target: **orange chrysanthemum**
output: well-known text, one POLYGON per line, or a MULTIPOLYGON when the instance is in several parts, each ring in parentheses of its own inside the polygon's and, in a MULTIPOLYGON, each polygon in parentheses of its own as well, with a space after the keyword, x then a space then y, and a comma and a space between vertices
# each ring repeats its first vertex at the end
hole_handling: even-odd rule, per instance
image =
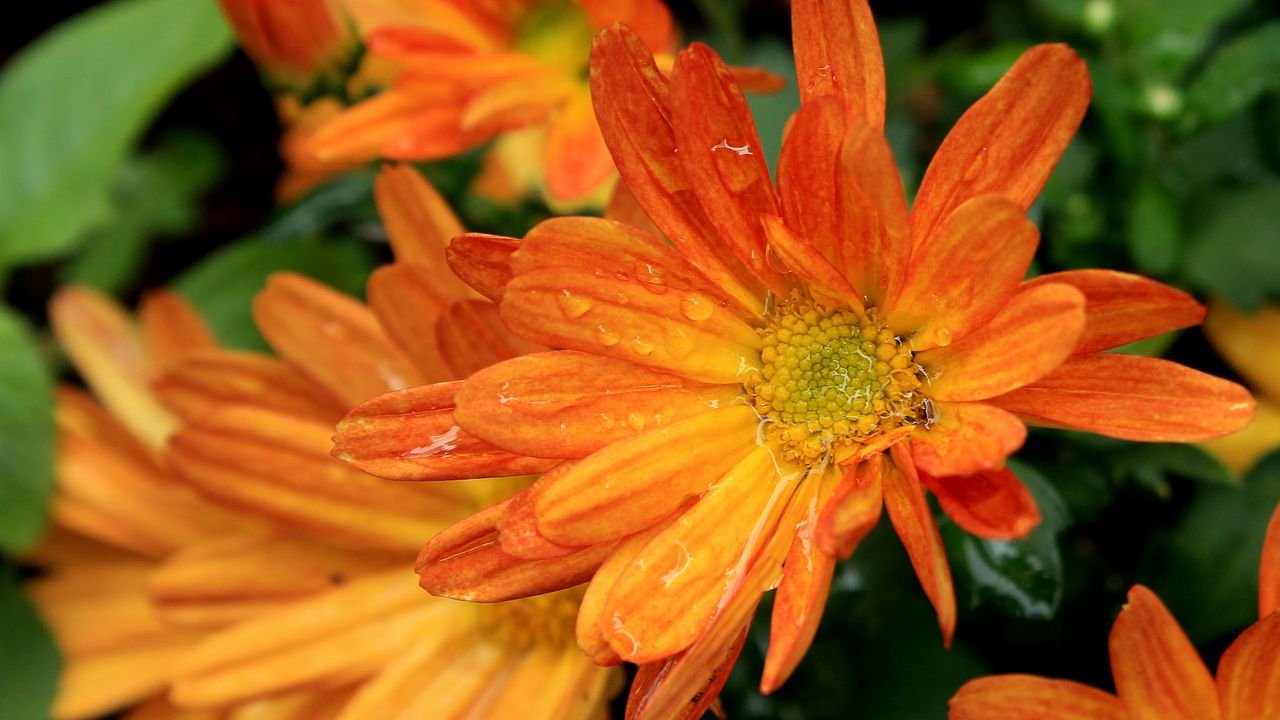
POLYGON ((1203 329, 1219 354, 1245 378, 1260 398, 1255 418, 1243 431, 1207 442, 1203 445, 1237 472, 1244 472, 1263 455, 1280 447, 1280 308, 1271 305, 1262 307, 1254 314, 1244 314, 1220 299, 1212 304, 1203 329))
MULTIPOLYGON (((578 620, 578 642, 597 662, 639 662, 631 712, 643 717, 689 716, 703 709, 723 681, 762 593, 778 586, 762 690, 776 689, 798 663, 816 630, 837 558, 849 555, 886 508, 950 642, 956 616, 952 580, 925 489, 963 529, 989 538, 1022 537, 1040 520, 1031 495, 1002 463, 1024 442, 1026 423, 1075 428, 1133 440, 1194 441, 1236 430, 1251 417, 1254 403, 1244 388, 1164 360, 1100 352, 1138 339, 1200 322, 1204 309, 1180 291, 1137 276, 1099 269, 1058 273, 1023 282, 1039 236, 1025 214, 1084 114, 1091 86, 1083 63, 1064 45, 1032 47, 956 125, 932 161, 910 213, 883 134, 884 88, 879 46, 868 7, 857 0, 795 0, 791 8, 802 108, 791 122, 772 183, 747 104, 734 77, 713 50, 697 44, 679 54, 668 81, 642 39, 622 26, 601 31, 593 47, 590 77, 597 119, 627 189, 670 242, 624 224, 591 218, 558 218, 537 225, 522 241, 464 234, 450 246, 454 270, 499 305, 503 322, 518 336, 564 350, 516 358, 474 374, 457 391, 454 417, 461 429, 501 449, 561 462, 530 488, 432 539, 418 559, 423 585, 436 594, 487 600, 552 589, 592 578, 578 620), (507 580, 522 565, 539 569, 537 579, 507 580)), ((401 419, 393 394, 352 410, 336 439, 351 454, 368 440, 351 430, 401 419)), ((383 456, 422 445, 421 437, 383 436, 383 456)))
POLYGON ((1259 620, 1243 632, 1221 656, 1215 679, 1171 614, 1154 594, 1141 585, 1134 586, 1111 630, 1109 648, 1116 695, 1073 682, 1026 675, 993 676, 970 681, 951 698, 950 720, 1257 720, 1280 717, 1280 505, 1269 523, 1264 544, 1260 575, 1259 620))
POLYGON ((348 21, 334 0, 294 0, 290 2, 276 2, 272 0, 219 0, 219 4, 247 54, 277 81, 303 91, 321 76, 337 70, 339 66, 350 61, 355 53, 357 45, 348 21))

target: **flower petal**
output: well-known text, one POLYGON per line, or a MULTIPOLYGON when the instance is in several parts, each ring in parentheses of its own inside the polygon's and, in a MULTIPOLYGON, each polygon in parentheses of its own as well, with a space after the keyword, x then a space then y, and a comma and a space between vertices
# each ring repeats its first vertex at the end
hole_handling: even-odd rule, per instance
POLYGON ((468 432, 496 446, 529 456, 573 459, 585 457, 609 444, 648 429, 673 423, 719 407, 727 407, 740 395, 740 386, 705 385, 623 361, 572 351, 559 351, 529 355, 496 365, 470 377, 458 391, 456 419, 468 432))
POLYGON ((1016 204, 999 195, 982 195, 962 204, 942 222, 927 245, 917 244, 901 292, 885 307, 887 324, 901 335, 911 335, 912 348, 917 352, 950 344, 983 327, 1016 293, 1038 245, 1038 231, 1016 204))
POLYGON ((1247 315, 1236 310, 1224 301, 1214 301, 1203 329, 1216 350, 1263 396, 1280 401, 1280 375, 1275 371, 1280 365, 1280 308, 1272 306, 1261 307, 1256 315, 1247 315))
POLYGON ((1136 584, 1128 593, 1128 602, 1115 621, 1110 634, 1109 649, 1117 693, 1133 720, 1216 720, 1220 717, 1218 696, 1213 679, 1194 647, 1165 607, 1151 591, 1136 584))
POLYGON ((935 404, 938 419, 912 434, 912 456, 917 469, 934 477, 966 475, 1002 466, 1006 458, 1018 450, 1026 439, 1026 426, 1010 413, 985 403, 958 403, 940 402, 935 404))
POLYGON ((944 512, 966 531, 983 538, 1005 540, 1022 539, 1040 523, 1041 517, 1033 497, 1017 476, 1006 468, 979 471, 966 476, 935 477, 921 473, 921 480, 928 489, 935 494, 944 512))
POLYGON ((545 159, 547 188, 552 197, 559 200, 572 200, 589 195, 614 177, 615 170, 612 158, 602 136, 593 111, 590 96, 585 87, 573 92, 548 130, 545 159))
POLYGON ((1244 631, 1227 649, 1218 664, 1217 687, 1223 712, 1223 720, 1249 720, 1264 718, 1280 717, 1280 657, 1280 613, 1270 613, 1244 631))
POLYGON ((770 448, 757 447, 706 491, 696 503, 654 539, 636 557, 615 583, 607 600, 605 615, 610 618, 610 643, 623 659, 641 664, 666 658, 688 647, 705 631, 723 600, 727 589, 739 584, 758 548, 754 547, 771 533, 797 484, 796 474, 780 475, 770 448), (661 588, 661 599, 654 598, 654 589, 661 588))
POLYGON ((1001 675, 978 678, 967 683, 950 699, 949 720, 1130 720, 1119 699, 1108 693, 1074 682, 1027 675, 1001 675))
POLYGON ((592 454, 550 485, 536 504, 540 531, 553 542, 573 546, 583 546, 624 537, 649 527, 707 489, 754 448, 758 419, 751 407, 735 406, 703 413, 683 421, 656 428, 613 443, 592 454))
POLYGON ((449 271, 444 252, 451 239, 464 232, 461 223, 438 191, 415 169, 409 165, 387 163, 382 166, 375 181, 374 197, 397 262, 406 262, 423 267, 435 282, 433 287, 441 297, 448 299, 462 299, 474 296, 469 288, 449 271))
POLYGON ((673 38, 674 25, 669 8, 662 0, 626 0, 622 3, 615 0, 580 0, 579 4, 584 8, 593 26, 597 28, 607 28, 619 23, 626 26, 635 32, 652 52, 657 53, 667 49, 673 38))
POLYGON ((454 238, 449 245, 446 254, 450 267, 457 276, 478 292, 494 302, 500 302, 507 283, 511 280, 510 257, 520 245, 517 239, 478 233, 465 233, 454 238))
POLYGON ((976 196, 995 193, 1004 196, 1025 210, 1031 205, 1076 130, 1084 114, 1092 90, 1086 66, 1067 45, 1038 45, 1027 50, 994 87, 963 115, 940 146, 923 179, 911 214, 911 232, 914 244, 928 244, 935 230, 959 205, 976 196))
POLYGON ((214 335, 196 310, 177 294, 166 291, 157 291, 147 294, 141 301, 138 313, 148 363, 152 368, 161 369, 180 360, 193 352, 214 348, 217 344, 214 335))
POLYGON ((1261 398, 1257 403, 1253 420, 1241 430, 1227 435, 1202 442, 1201 446, 1217 457, 1234 472, 1243 475, 1263 456, 1280 446, 1280 407, 1261 398))
POLYGON ((945 401, 970 401, 991 398, 1039 380, 1063 364, 1071 354, 1084 324, 1084 296, 1072 287, 1059 284, 1046 284, 1021 290, 986 324, 955 343, 916 354, 915 358, 926 370, 930 379, 925 392, 933 399, 945 401))
POLYGON ((837 164, 841 158, 840 148, 845 136, 844 113, 838 99, 821 95, 804 104, 792 117, 784 138, 777 165, 778 189, 783 217, 788 225, 815 247, 830 261, 840 262, 836 251, 840 238, 837 228, 837 164))
POLYGON ((883 505, 882 477, 885 471, 885 455, 879 454, 870 457, 847 471, 837 484, 819 515, 815 538, 817 546, 823 553, 843 558, 851 556, 860 542, 879 522, 883 505))
POLYGON ((368 303, 381 328, 400 350, 404 352, 424 379, 433 382, 456 379, 455 375, 441 352, 437 336, 437 322, 450 302, 438 285, 436 277, 423 266, 406 262, 397 262, 379 268, 371 274, 367 287, 368 303))
POLYGON ((792 232, 779 216, 766 214, 761 217, 769 247, 802 281, 811 296, 823 304, 834 307, 848 307, 860 310, 864 307, 862 299, 858 292, 838 270, 808 241, 792 232))
POLYGON ((349 406, 380 393, 422 383, 422 378, 411 362, 386 336, 372 313, 356 301, 302 276, 289 273, 277 273, 272 276, 254 301, 254 317, 263 335, 282 358, 303 374, 330 392, 334 399, 349 406))
POLYGON ((991 403, 1037 424, 1078 429, 1123 439, 1158 442, 1193 442, 1223 435, 1247 426, 1253 415, 1255 402, 1242 386, 1159 358, 1110 354, 1092 354, 1072 357, 1059 368, 1030 385, 991 399, 991 403))
POLYGON ((454 396, 460 382, 421 386, 378 396, 353 408, 338 425, 332 448, 332 456, 351 464, 368 474, 387 479, 419 481, 510 476, 541 472, 553 466, 554 462, 517 455, 493 446, 463 431, 454 421, 454 396))
POLYGON ((885 100, 885 76, 879 41, 873 17, 865 0, 795 0, 792 4, 792 35, 799 89, 802 101, 807 103, 818 97, 833 95, 840 99, 848 116, 859 118, 877 132, 884 126, 885 100))
POLYGON ((1204 320, 1206 309, 1185 292, 1138 275, 1103 269, 1088 269, 1052 273, 1029 280, 1027 286, 1054 283, 1068 284, 1081 291, 1086 297, 1086 323, 1075 350, 1077 354, 1099 352, 1177 329, 1197 325, 1204 320))
POLYGON ((546 349, 515 336, 501 323, 497 306, 486 300, 463 300, 451 304, 437 320, 436 333, 441 355, 447 366, 451 368, 453 377, 463 378, 504 360, 546 349))
POLYGON ((886 511, 910 558, 913 568, 936 612, 945 645, 950 646, 956 622, 956 604, 950 571, 936 522, 926 499, 915 469, 905 448, 900 444, 891 449, 892 462, 886 464, 882 482, 886 511))
MULTIPOLYGON (((643 531, 623 539, 596 572, 586 590, 579 609, 575 631, 579 648, 598 665, 619 665, 623 660, 608 642, 610 626, 606 612, 607 600, 619 576, 632 565, 637 555, 658 535, 666 529, 671 522, 662 521, 643 531)), ((673 514, 672 521, 679 514, 673 514)))
POLYGON ((1259 578, 1260 591, 1259 600, 1259 616, 1265 617, 1280 609, 1280 505, 1277 505, 1267 528, 1262 548, 1259 578))
POLYGON ((778 214, 778 204, 751 111, 740 89, 717 54, 703 43, 694 43, 677 55, 671 83, 671 111, 679 161, 694 194, 722 241, 763 286, 779 293, 788 291, 788 282, 767 262, 766 244, 760 222, 761 213, 778 214))
POLYGON ((153 389, 166 406, 187 420, 197 419, 219 406, 229 404, 249 404, 298 416, 329 422, 335 421, 342 411, 334 401, 279 360, 256 353, 215 349, 191 355, 171 367, 153 382, 153 389))
MULTIPOLYGON (((578 549, 555 544, 541 535, 538 530, 535 503, 550 481, 534 483, 511 498, 512 502, 505 508, 494 524, 502 551, 519 559, 538 560, 566 556, 578 549)), ((543 477, 566 473, 574 463, 562 463, 545 473, 543 477)))
POLYGON ((677 146, 671 118, 671 87, 656 66, 650 52, 633 32, 620 26, 601 30, 593 44, 590 67, 591 94, 602 134, 624 181, 646 213, 688 260, 741 306, 762 312, 761 290, 752 276, 720 241, 697 201, 675 150, 677 146))

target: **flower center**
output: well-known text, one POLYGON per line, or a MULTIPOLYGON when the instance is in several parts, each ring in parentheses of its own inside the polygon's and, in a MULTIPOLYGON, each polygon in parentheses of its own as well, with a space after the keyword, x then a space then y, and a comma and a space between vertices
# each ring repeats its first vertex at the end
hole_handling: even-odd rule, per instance
POLYGON ((569 76, 585 78, 594 30, 585 11, 576 3, 569 0, 546 0, 537 4, 523 16, 517 28, 514 46, 517 51, 534 57, 569 76))
POLYGON ((865 442, 886 431, 927 421, 931 405, 919 391, 924 377, 907 346, 879 321, 873 308, 861 313, 847 308, 826 308, 798 290, 769 313, 766 325, 758 330, 762 337, 761 370, 744 384, 763 423, 764 440, 781 447, 784 460, 810 465, 826 460, 831 452, 865 442))
POLYGON ((576 616, 585 590, 580 587, 517 600, 483 605, 477 608, 479 631, 491 640, 517 650, 535 647, 566 648, 574 645, 576 616))

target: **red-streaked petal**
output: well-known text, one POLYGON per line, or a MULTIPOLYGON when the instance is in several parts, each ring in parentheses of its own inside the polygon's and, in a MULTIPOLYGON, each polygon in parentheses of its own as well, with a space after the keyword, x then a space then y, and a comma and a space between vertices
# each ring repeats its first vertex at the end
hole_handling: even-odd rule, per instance
POLYGON ((260 330, 278 354, 301 373, 327 390, 338 402, 353 405, 380 393, 422 383, 423 379, 411 362, 386 336, 374 315, 358 302, 302 276, 289 273, 277 273, 270 278, 265 289, 254 300, 254 317, 260 330))
POLYGON ((341 410, 329 397, 279 360, 255 353, 213 349, 191 355, 171 367, 153 382, 153 389, 167 407, 186 419, 197 419, 222 404, 250 404, 291 414, 331 422, 340 416, 341 410))
POLYGON ((1021 290, 984 326, 951 345, 917 353, 914 358, 927 370, 930 379, 925 392, 934 399, 948 401, 968 401, 988 399, 1016 389, 1042 378, 1063 364, 1071 354, 1084 323, 1084 296, 1068 285, 1047 284, 1021 290))
POLYGON ((974 197, 986 194, 1001 194, 1025 210, 1031 205, 1079 125, 1089 101, 1091 86, 1086 66, 1067 45, 1038 45, 1026 51, 1000 81, 962 116, 937 151, 924 176, 912 210, 911 229, 914 244, 927 244, 935 230, 957 206, 974 197))
POLYGON ((801 280, 811 296, 823 304, 833 307, 849 307, 859 310, 864 309, 862 299, 858 292, 838 270, 810 243, 791 231, 780 217, 766 214, 761 217, 769 247, 801 280))
POLYGON ((950 700, 949 720, 1131 720, 1120 700, 1113 695, 1075 682, 1027 675, 1001 675, 979 678, 966 683, 950 700))
POLYGON ((561 200, 571 200, 591 194, 613 177, 615 172, 614 165, 595 118, 589 93, 583 88, 572 94, 550 126, 547 137, 545 153, 546 183, 552 197, 561 200))
POLYGON ((616 580, 606 603, 605 615, 610 618, 610 645, 627 661, 642 664, 662 659, 688 648, 705 630, 717 613, 728 589, 738 586, 759 546, 769 535, 799 480, 796 474, 781 475, 770 448, 758 447, 709 488, 695 504, 652 540, 616 580), (661 597, 654 597, 655 588, 661 588, 661 597))
POLYGON ((1255 403, 1244 387, 1163 359, 1115 354, 1091 354, 1072 357, 1057 369, 1028 386, 991 399, 990 403, 1023 417, 1031 423, 1078 429, 1123 439, 1158 442, 1192 442, 1220 436, 1243 428, 1252 419, 1255 403))
POLYGON ((978 472, 964 476, 935 477, 922 473, 921 481, 937 497, 944 512, 966 531, 983 538, 1007 540, 1024 538, 1040 523, 1041 517, 1033 497, 1017 476, 1006 468, 978 472))
MULTIPOLYGON (((837 166, 841 158, 840 148, 845 136, 844 112, 839 102, 835 97, 817 97, 803 105, 792 118, 784 138, 777 165, 778 189, 783 217, 788 225, 834 263, 840 262, 836 249, 841 241, 837 228, 837 166)), ((903 208, 903 225, 905 229, 905 202, 903 208)))
POLYGON ((544 72, 524 74, 486 84, 469 97, 460 124, 465 131, 479 137, 490 137, 499 133, 544 124, 575 90, 575 83, 570 78, 549 70, 544 72))
POLYGON ((960 341, 970 333, 978 330, 1009 302, 1017 291, 1035 252, 1039 238, 1038 232, 1019 206, 1000 196, 984 195, 965 202, 942 222, 927 244, 916 246, 901 292, 886 305, 885 314, 887 324, 903 336, 910 334, 913 349, 918 352, 960 341))
POLYGON ((777 200, 751 112, 741 91, 717 54, 706 45, 695 43, 677 55, 671 83, 671 110, 679 161, 694 194, 722 241, 764 286, 778 293, 788 290, 788 282, 767 262, 766 244, 760 223, 761 213, 778 214, 777 200))
POLYGON ((213 348, 217 343, 213 334, 196 310, 177 294, 166 291, 156 291, 148 294, 141 301, 138 314, 148 363, 152 368, 162 369, 182 359, 192 353, 213 348))
POLYGON ((761 312, 761 288, 717 237, 694 195, 675 150, 677 146, 671 118, 671 87, 654 63, 651 53, 633 32, 619 26, 600 31, 593 44, 590 67, 591 94, 602 134, 623 179, 647 214, 688 260, 744 308, 761 312))
MULTIPOLYGON (((566 556, 579 548, 560 546, 548 540, 538 531, 535 503, 548 483, 535 483, 511 498, 511 502, 504 509, 494 524, 502 551, 517 558, 529 560, 539 560, 566 556)), ((572 467, 573 463, 562 463, 546 473, 544 477, 565 472, 572 467)))
POLYGON ((369 307, 387 335, 410 359, 426 381, 437 382, 458 378, 441 352, 437 336, 437 322, 450 302, 445 290, 441 289, 434 274, 424 266, 405 261, 379 267, 370 277, 367 287, 369 307))
POLYGON ((1086 324, 1075 350, 1077 354, 1098 352, 1174 330, 1200 324, 1205 318, 1205 308, 1183 291, 1138 275, 1103 269, 1088 269, 1052 273, 1032 279, 1027 286, 1051 283, 1069 284, 1082 292, 1086 299, 1086 324))
POLYGON ((696 656, 692 650, 672 658, 639 666, 629 692, 625 720, 698 720, 715 705, 719 693, 727 681, 746 641, 748 627, 743 627, 733 643, 715 648, 719 653, 704 652, 696 654, 697 659, 712 663, 709 668, 701 667, 690 659, 696 656), (667 706, 670 710, 658 711, 667 706))
POLYGON ((507 237, 477 233, 465 233, 453 239, 448 248, 446 254, 450 267, 457 276, 482 295, 497 303, 501 300, 506 285, 512 277, 509 259, 519 246, 519 240, 507 237))
POLYGON ((877 132, 884 126, 885 100, 885 76, 879 41, 873 17, 865 0, 793 0, 792 5, 792 32, 799 89, 802 101, 807 103, 817 97, 833 95, 840 99, 847 115, 861 119, 877 132))
POLYGON ((1217 687, 1223 713, 1222 720, 1251 720, 1280 717, 1280 613, 1272 613, 1264 617, 1241 634, 1223 654, 1217 669, 1217 687))
POLYGON ((524 475, 548 470, 555 462, 513 454, 484 442, 462 430, 454 421, 454 396, 460 382, 421 386, 377 396, 353 408, 338 425, 331 454, 369 474, 388 479, 423 481, 524 475))
POLYGON ((1280 504, 1278 504, 1268 525, 1262 548, 1259 578, 1260 591, 1259 598, 1259 616, 1265 617, 1280 609, 1280 504))
POLYGON ((635 280, 600 276, 590 269, 544 268, 520 274, 508 286, 500 307, 502 321, 517 335, 543 345, 609 356, 677 374, 693 380, 712 383, 737 383, 742 373, 757 364, 759 339, 756 331, 709 295, 690 291, 657 293, 635 280))
POLYGON ((892 463, 887 463, 882 479, 885 509, 910 558, 913 567, 931 603, 935 609, 945 645, 950 646, 956 622, 956 603, 950 570, 935 519, 926 499, 920 482, 907 450, 900 444, 891 449, 892 463))
POLYGON ((437 320, 435 333, 443 359, 455 377, 463 378, 504 360, 545 349, 513 335, 500 321, 497 306, 486 300, 465 300, 452 303, 437 320))
POLYGON ((968 475, 976 472, 1000 467, 1008 457, 1022 446, 1026 436, 1026 426, 1010 413, 985 403, 960 403, 938 402, 937 407, 937 421, 912 435, 912 457, 918 469, 932 476, 968 475))
POLYGON ((1195 649, 1173 617, 1153 593, 1142 585, 1136 585, 1129 591, 1128 602, 1113 624, 1109 642, 1111 664, 1118 695, 1133 720, 1216 720, 1220 717, 1218 695, 1213 678, 1195 649))
POLYGON ((598 665, 618 665, 623 660, 610 645, 608 640, 609 622, 605 613, 608 597, 619 576, 632 564, 636 556, 659 534, 668 526, 670 522, 660 522, 649 528, 622 540, 593 576, 581 602, 576 625, 576 638, 580 649, 598 665))
POLYGON ((608 445, 585 459, 549 486, 536 504, 540 531, 556 544, 582 546, 615 539, 641 531, 670 514, 689 499, 701 494, 753 449, 758 418, 751 408, 735 406, 705 413, 671 425, 659 427, 608 445))
POLYGON ((397 261, 411 263, 423 267, 434 281, 433 290, 445 299, 461 299, 473 296, 469 288, 454 276, 447 266, 445 250, 451 239, 464 231, 462 225, 447 203, 427 180, 410 165, 383 164, 375 180, 374 197, 397 261))
POLYGON ((882 484, 886 458, 883 454, 872 456, 845 473, 822 509, 815 534, 815 542, 823 553, 843 558, 851 556, 860 542, 878 523, 884 506, 882 484))
POLYGON ((458 392, 456 419, 469 433, 508 450, 530 456, 573 459, 582 458, 611 443, 647 429, 675 422, 720 407, 727 407, 741 393, 738 386, 700 384, 623 361, 572 351, 560 351, 530 355, 497 365, 471 376, 458 392))
POLYGON ((837 230, 835 248, 836 261, 854 286, 882 306, 896 296, 905 278, 912 250, 905 196, 894 158, 884 136, 854 116, 846 120, 847 132, 840 146, 836 174, 836 204, 837 230))

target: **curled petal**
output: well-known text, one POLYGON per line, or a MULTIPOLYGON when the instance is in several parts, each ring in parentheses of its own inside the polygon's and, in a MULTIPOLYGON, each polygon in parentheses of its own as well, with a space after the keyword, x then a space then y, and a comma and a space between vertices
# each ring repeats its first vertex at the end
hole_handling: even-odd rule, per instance
POLYGON ((912 456, 918 470, 933 476, 967 475, 981 471, 1000 467, 1009 456, 1021 447, 1026 437, 1026 427, 1016 416, 999 408, 983 403, 958 403, 940 402, 935 404, 937 411, 937 420, 912 435, 912 456))
POLYGON ((418 565, 421 586, 433 595, 474 602, 500 602, 537 595, 578 585, 588 581, 613 549, 614 543, 591 546, 560 557, 532 560, 518 558, 504 552, 495 534, 455 554, 444 554, 434 557, 420 555, 418 565))
POLYGON ((512 334, 500 321, 497 306, 490 302, 478 300, 464 300, 452 303, 437 320, 435 334, 444 363, 451 368, 453 377, 464 378, 496 363, 545 348, 522 339, 512 334))
POLYGON ((495 302, 500 302, 507 283, 511 280, 510 257, 520 245, 517 239, 478 233, 466 233, 453 238, 446 253, 450 267, 457 276, 482 295, 495 302))
POLYGON ((765 214, 761 217, 769 247, 803 282, 810 295, 823 304, 834 307, 843 306, 863 310, 863 301, 858 292, 840 272, 811 244, 791 231, 778 216, 765 214))
POLYGON ((1074 682, 1027 675, 1001 675, 979 678, 966 683, 950 700, 949 720, 1130 720, 1123 705, 1114 695, 1074 682))
POLYGON ((850 557, 860 542, 875 526, 879 521, 884 503, 883 499, 882 478, 885 471, 885 456, 880 454, 868 458, 846 473, 836 485, 832 494, 823 507, 817 523, 815 538, 818 547, 823 553, 843 558, 850 557))
POLYGON ((1016 475, 1006 468, 994 470, 986 470, 963 476, 933 477, 922 473, 921 478, 927 488, 936 495, 942 508, 963 530, 985 538, 1006 540, 1021 539, 1031 532, 1042 520, 1033 497, 1016 475))
POLYGON ((831 3, 820 0, 797 0, 792 3, 792 32, 799 89, 802 102, 807 103, 819 97, 832 95, 840 99, 847 115, 858 118, 877 131, 884 126, 885 100, 885 76, 878 35, 870 9, 864 0, 837 0, 831 3))
POLYGON ((1151 591, 1139 584, 1129 590, 1128 601, 1113 624, 1109 641, 1111 664, 1118 695, 1133 720, 1216 720, 1220 717, 1218 695, 1213 678, 1191 643, 1165 607, 1151 591))
POLYGON ((1141 276, 1109 270, 1088 269, 1052 273, 1037 277, 1028 282, 1028 286, 1050 283, 1063 283, 1073 286, 1085 295, 1086 323, 1074 352, 1080 354, 1103 351, 1173 330, 1199 324, 1205 318, 1205 308, 1184 292, 1141 276))

